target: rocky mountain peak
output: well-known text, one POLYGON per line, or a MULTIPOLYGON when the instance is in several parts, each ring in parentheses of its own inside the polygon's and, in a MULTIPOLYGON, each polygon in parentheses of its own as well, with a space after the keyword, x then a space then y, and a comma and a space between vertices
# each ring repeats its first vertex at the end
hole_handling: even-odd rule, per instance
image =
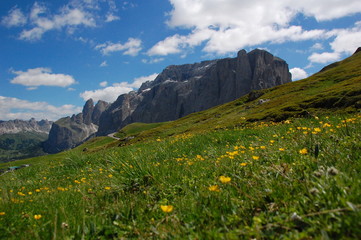
POLYGON ((94 103, 92 99, 88 99, 90 100, 87 100, 83 108, 82 113, 83 117, 83 121, 85 124, 89 124, 92 123, 92 115, 94 108, 94 103))
POLYGON ((13 134, 21 132, 34 132, 48 134, 50 130, 51 126, 53 122, 46 120, 37 121, 33 118, 27 121, 25 120, 14 119, 16 120, 3 121, 0 121, 0 134, 3 134, 8 133, 13 134))
POLYGON ((96 133, 98 129, 98 125, 101 114, 105 111, 109 104, 104 101, 99 101, 94 107, 94 101, 90 99, 86 101, 86 102, 81 113, 75 114, 70 117, 65 117, 60 119, 53 124, 49 134, 48 140, 44 144, 44 150, 49 153, 55 153, 67 149, 72 148, 78 145, 96 133))
POLYGON ((122 94, 102 115, 99 122, 98 135, 104 135, 113 132, 130 123, 135 122, 144 122, 148 123, 174 120, 191 113, 207 109, 214 106, 234 100, 253 90, 267 88, 286 83, 291 81, 291 75, 289 71, 287 63, 283 60, 263 50, 256 49, 248 53, 244 50, 239 51, 236 58, 229 58, 206 61, 192 64, 174 65, 169 66, 162 71, 154 81, 144 83, 136 93, 122 94))

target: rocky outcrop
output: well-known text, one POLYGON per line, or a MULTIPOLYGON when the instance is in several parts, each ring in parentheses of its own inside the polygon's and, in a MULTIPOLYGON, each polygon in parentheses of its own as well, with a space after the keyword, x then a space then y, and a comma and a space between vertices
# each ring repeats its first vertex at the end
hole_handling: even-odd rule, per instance
POLYGON ((49 135, 48 140, 44 144, 44 150, 48 153, 56 153, 68 149, 75 147, 83 142, 96 133, 98 129, 99 118, 103 111, 107 108, 109 104, 103 101, 99 101, 95 106, 93 100, 89 99, 85 104, 83 108, 82 113, 68 117, 62 118, 55 122, 52 126, 49 135))
POLYGON ((15 119, 17 120, 1 121, 0 122, 0 135, 3 134, 14 134, 22 132, 31 132, 48 134, 51 128, 51 126, 53 122, 51 121, 45 120, 37 121, 33 118, 27 121, 21 120, 15 119))
POLYGON ((245 50, 239 51, 236 58, 229 58, 177 66, 169 66, 153 81, 144 83, 137 92, 132 92, 120 96, 100 117, 98 135, 105 135, 118 130, 128 124, 134 122, 143 122, 148 123, 174 120, 194 112, 201 111, 236 99, 248 93, 252 90, 257 90, 277 86, 291 81, 291 74, 289 73, 288 64, 283 60, 263 50, 256 49, 247 54, 245 50))

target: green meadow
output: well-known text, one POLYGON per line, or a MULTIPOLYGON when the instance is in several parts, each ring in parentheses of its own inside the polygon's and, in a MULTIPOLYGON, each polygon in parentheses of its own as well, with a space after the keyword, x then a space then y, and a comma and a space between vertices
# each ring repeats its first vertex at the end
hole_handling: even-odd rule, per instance
POLYGON ((235 101, 167 123, 151 124, 134 123, 121 130, 117 135, 121 140, 105 137, 95 138, 72 150, 53 155, 0 164, 0 168, 25 164, 32 164, 28 167, 4 173, 0 177, 0 239, 358 239, 361 235, 361 141, 361 54, 359 53, 343 61, 332 65, 310 78, 269 89, 251 93, 235 101))
POLYGON ((360 187, 361 155, 361 114, 328 116, 289 120, 278 123, 260 121, 241 128, 215 130, 201 134, 185 133, 164 139, 160 138, 142 143, 110 148, 92 153, 70 151, 57 158, 44 159, 36 164, 1 176, 0 198, 0 237, 4 239, 62 239, 173 238, 212 239, 216 238, 233 239, 265 238, 276 239, 282 238, 297 239, 326 237, 331 238, 355 239, 361 234, 360 221, 361 191, 360 187))

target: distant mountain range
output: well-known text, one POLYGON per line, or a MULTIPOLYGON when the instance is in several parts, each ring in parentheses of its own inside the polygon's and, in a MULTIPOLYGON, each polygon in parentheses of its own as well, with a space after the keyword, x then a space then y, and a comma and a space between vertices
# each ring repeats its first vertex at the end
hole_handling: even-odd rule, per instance
POLYGON ((41 155, 46 154, 43 150, 43 143, 47 138, 53 122, 46 120, 36 121, 35 119, 31 119, 27 121, 22 120, 18 120, 0 121, 0 162, 4 162, 16 160, 18 159, 32 157, 41 155))
POLYGON ((120 95, 114 103, 110 104, 100 101, 95 106, 92 100, 87 101, 81 113, 73 116, 60 119, 53 124, 48 140, 44 144, 45 152, 54 153, 77 146, 93 135, 103 136, 115 132, 128 124, 135 122, 153 123, 174 120, 195 112, 201 111, 236 99, 254 90, 264 89, 291 82, 291 77, 287 62, 263 50, 256 49, 248 53, 244 49, 238 52, 237 57, 214 60, 176 66, 172 65, 163 70, 154 81, 145 82, 137 92, 133 91, 127 94, 120 95), (95 110, 97 117, 93 118, 95 110))
POLYGON ((37 121, 33 118, 27 121, 22 120, 18 120, 0 121, 0 135, 3 134, 13 134, 21 132, 34 132, 48 134, 51 128, 53 122, 51 121, 45 120, 37 121))

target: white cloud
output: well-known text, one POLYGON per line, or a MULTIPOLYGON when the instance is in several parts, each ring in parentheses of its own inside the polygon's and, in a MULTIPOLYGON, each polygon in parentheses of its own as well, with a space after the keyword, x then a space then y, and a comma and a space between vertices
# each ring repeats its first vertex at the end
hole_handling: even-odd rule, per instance
POLYGON ((117 98, 120 95, 132 91, 133 89, 129 87, 119 86, 111 86, 104 88, 90 91, 86 91, 79 94, 85 101, 91 98, 95 101, 102 100, 108 102, 114 102, 117 98))
POLYGON ((325 52, 321 53, 313 53, 310 57, 309 55, 308 60, 314 63, 319 63, 323 64, 339 60, 341 57, 339 53, 335 52, 325 52))
POLYGON ((8 15, 3 17, 1 23, 7 27, 13 27, 20 26, 24 25, 27 21, 27 19, 20 9, 16 8, 12 8, 8 13, 8 15))
POLYGON ((11 72, 17 75, 17 76, 11 80, 11 83, 16 84, 20 84, 26 86, 30 88, 29 90, 33 90, 35 88, 39 86, 51 86, 66 87, 76 83, 76 82, 72 76, 64 74, 56 74, 52 73, 51 69, 47 68, 36 68, 32 69, 28 69, 26 72, 20 71, 13 71, 11 72))
POLYGON ((143 83, 147 81, 151 81, 155 79, 158 75, 159 74, 155 73, 147 76, 143 76, 133 79, 133 82, 128 85, 129 86, 135 89, 139 88, 142 84, 143 83))
POLYGON ((96 45, 95 49, 100 51, 103 55, 109 55, 110 53, 117 52, 123 52, 123 55, 127 55, 136 56, 142 49, 141 44, 142 46, 142 42, 140 39, 130 38, 129 38, 127 42, 123 44, 119 43, 105 42, 107 43, 96 45))
POLYGON ((115 15, 111 13, 110 13, 108 14, 107 14, 105 22, 110 22, 118 20, 120 20, 120 17, 115 15))
POLYGON ((114 102, 117 98, 119 95, 127 93, 131 91, 133 91, 139 88, 143 82, 154 80, 157 76, 159 74, 152 74, 148 76, 144 76, 133 79, 133 82, 130 83, 126 82, 116 83, 111 86, 104 88, 90 91, 86 91, 82 93, 80 93, 80 96, 85 100, 87 100, 91 98, 95 101, 101 100, 109 102, 114 102))
POLYGON ((322 50, 324 48, 322 44, 320 43, 316 43, 310 48, 313 50, 322 50))
POLYGON ((166 60, 163 58, 150 58, 152 59, 147 60, 149 59, 142 59, 142 62, 146 64, 151 64, 160 62, 166 60))
MULTIPOLYGON (((19 9, 15 7, 9 11, 8 15, 2 18, 2 24, 8 27, 24 26, 28 22, 28 27, 20 32, 19 39, 31 41, 35 41, 41 39, 44 33, 53 30, 58 30, 65 29, 69 33, 73 33, 78 26, 92 27, 96 26, 96 16, 95 12, 89 11, 89 5, 84 2, 74 1, 69 3, 58 10, 58 13, 51 13, 49 9, 43 4, 36 2, 33 5, 29 13, 25 14, 19 9)), ((113 16, 113 20, 115 20, 115 16, 113 16)))
POLYGON ((354 27, 345 29, 336 29, 331 31, 327 33, 330 37, 335 37, 330 43, 331 48, 334 52, 313 53, 311 56, 309 56, 308 60, 315 63, 321 63, 323 64, 339 60, 343 54, 351 55, 361 44, 361 21, 355 23, 354 27))
POLYGON ((333 42, 330 43, 332 49, 336 52, 341 53, 352 54, 357 48, 361 46, 361 21, 357 22, 356 22, 354 27, 347 29, 336 30, 336 37, 333 42))
POLYGON ((104 67, 108 66, 107 61, 103 61, 100 65, 100 67, 104 67))
POLYGON ((308 77, 308 75, 306 71, 300 68, 296 68, 298 67, 290 69, 290 73, 292 74, 292 79, 293 81, 306 78, 308 77))
POLYGON ((355 13, 361 12, 361 5, 358 0, 349 0, 346 5, 343 0, 322 0, 316 1, 306 0, 302 1, 280 0, 257 0, 251 1, 239 0, 170 0, 173 8, 169 14, 170 18, 167 24, 171 27, 176 27, 185 28, 192 31, 186 35, 177 35, 170 36, 155 44, 152 48, 148 50, 147 54, 151 56, 181 53, 187 48, 205 45, 202 50, 209 53, 226 54, 247 47, 270 42, 273 43, 280 43, 288 41, 300 41, 312 39, 327 38, 327 31, 320 29, 315 29, 305 30, 300 26, 292 25, 292 22, 298 14, 302 14, 308 17, 312 17, 319 21, 331 20, 337 18, 343 17, 355 13))
POLYGON ((108 84, 108 82, 106 81, 104 81, 99 84, 101 87, 106 87, 108 84))
POLYGON ((82 109, 83 108, 68 104, 57 107, 52 105, 45 102, 31 102, 26 100, 15 98, 0 96, 0 105, 2 106, 0 109, 0 119, 3 120, 18 119, 22 119, 26 120, 32 118, 39 120, 44 119, 52 120, 56 120, 62 117, 70 115, 81 112, 82 109))

